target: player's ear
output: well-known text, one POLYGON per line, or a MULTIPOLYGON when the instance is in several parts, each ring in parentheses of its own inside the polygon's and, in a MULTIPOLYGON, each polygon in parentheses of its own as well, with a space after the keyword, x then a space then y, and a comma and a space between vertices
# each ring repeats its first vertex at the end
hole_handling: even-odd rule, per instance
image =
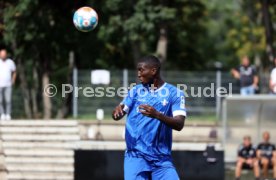
POLYGON ((153 67, 155 68, 152 68, 151 73, 152 71, 152 75, 156 75, 157 73, 157 68, 153 67))

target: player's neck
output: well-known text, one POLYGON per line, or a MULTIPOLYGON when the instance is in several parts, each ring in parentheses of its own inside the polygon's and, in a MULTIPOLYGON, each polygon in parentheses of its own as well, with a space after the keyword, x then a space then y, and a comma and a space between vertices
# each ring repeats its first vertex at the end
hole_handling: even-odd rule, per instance
POLYGON ((156 90, 157 89, 161 87, 165 82, 160 78, 156 78, 155 80, 154 78, 153 85, 156 90))

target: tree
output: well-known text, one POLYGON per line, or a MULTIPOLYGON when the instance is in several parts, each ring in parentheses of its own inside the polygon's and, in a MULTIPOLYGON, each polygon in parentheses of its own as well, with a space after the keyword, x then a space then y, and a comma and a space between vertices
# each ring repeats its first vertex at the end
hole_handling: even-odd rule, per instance
POLYGON ((68 61, 64 61, 64 59, 68 59, 69 48, 74 40, 75 34, 74 28, 72 26, 71 17, 73 7, 73 3, 64 3, 60 1, 46 1, 42 2, 37 0, 23 0, 19 1, 13 1, 5 3, 4 16, 4 27, 3 38, 7 46, 12 47, 18 66, 18 71, 25 104, 25 111, 28 118, 32 117, 36 117, 40 114, 37 109, 40 105, 40 100, 42 97, 43 116, 48 119, 52 117, 52 99, 44 94, 43 90, 50 82, 51 75, 53 70, 65 68, 68 66, 68 61))

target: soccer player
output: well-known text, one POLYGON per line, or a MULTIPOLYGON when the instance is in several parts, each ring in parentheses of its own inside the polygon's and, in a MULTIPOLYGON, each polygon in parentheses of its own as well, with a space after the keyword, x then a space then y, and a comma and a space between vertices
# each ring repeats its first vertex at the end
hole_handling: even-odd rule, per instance
POLYGON ((257 156, 261 165, 264 178, 267 178, 268 176, 268 171, 269 167, 273 167, 273 175, 275 180, 276 178, 276 152, 275 145, 270 143, 269 141, 270 139, 270 135, 267 131, 263 133, 263 142, 258 145, 257 150, 257 156))
POLYGON ((238 154, 238 159, 237 161, 235 174, 236 180, 240 180, 241 173, 242 169, 253 169, 256 180, 260 180, 260 176, 258 160, 256 158, 256 149, 252 146, 251 141, 251 137, 249 136, 244 136, 243 140, 243 144, 239 147, 238 154))
POLYGON ((161 64, 158 58, 154 56, 148 56, 141 58, 137 66, 138 76, 141 83, 133 87, 129 92, 127 96, 114 110, 112 116, 114 120, 118 120, 128 113, 125 136, 127 148, 125 153, 124 166, 124 180, 142 179, 163 180, 178 180, 179 178, 172 161, 171 153, 172 139, 172 129, 179 131, 183 128, 186 115, 184 93, 172 85, 163 81, 160 75, 161 64))

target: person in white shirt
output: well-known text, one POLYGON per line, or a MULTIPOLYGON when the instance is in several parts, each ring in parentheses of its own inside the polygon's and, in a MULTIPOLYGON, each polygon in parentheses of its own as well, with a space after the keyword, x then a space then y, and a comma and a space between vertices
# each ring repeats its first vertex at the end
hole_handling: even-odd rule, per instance
POLYGON ((16 78, 16 68, 15 64, 11 59, 7 58, 7 50, 5 49, 1 49, 0 52, 0 111, 1 117, 0 115, 1 120, 10 120, 11 118, 11 102, 12 86, 15 82, 16 78), (4 109, 4 101, 6 106, 4 109))
POLYGON ((269 82, 271 92, 274 94, 276 94, 276 57, 274 60, 274 64, 275 66, 273 70, 271 71, 270 80, 270 84, 269 82))

